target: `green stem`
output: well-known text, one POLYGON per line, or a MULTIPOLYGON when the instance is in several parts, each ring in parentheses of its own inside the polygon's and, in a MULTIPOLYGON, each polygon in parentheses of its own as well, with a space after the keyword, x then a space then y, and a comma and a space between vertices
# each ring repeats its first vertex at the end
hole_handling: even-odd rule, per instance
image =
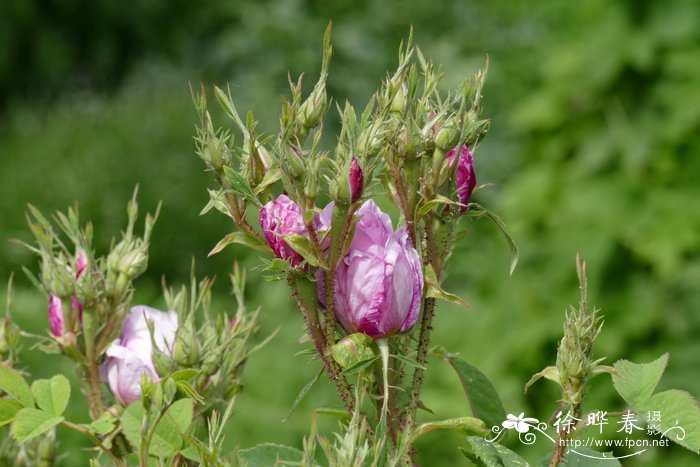
POLYGON ((108 449, 104 445, 99 438, 92 433, 86 428, 66 420, 62 420, 61 424, 67 427, 79 432, 83 434, 96 444, 100 449, 112 459, 116 466, 123 466, 124 464, 121 459, 117 457, 108 449))

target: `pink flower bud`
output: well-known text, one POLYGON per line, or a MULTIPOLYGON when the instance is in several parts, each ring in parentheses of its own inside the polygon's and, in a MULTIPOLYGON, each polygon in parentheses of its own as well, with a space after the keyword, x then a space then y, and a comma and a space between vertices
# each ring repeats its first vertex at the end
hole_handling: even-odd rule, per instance
POLYGON ((74 313, 77 314, 79 322, 83 323, 82 322, 83 314, 83 306, 75 295, 74 295, 72 296, 71 297, 71 308, 74 313))
POLYGON ((260 224, 263 230, 267 244, 271 247, 275 255, 279 258, 289 261, 292 266, 297 266, 304 259, 285 242, 283 236, 290 234, 307 235, 307 231, 303 219, 301 208, 293 201, 283 194, 274 200, 267 203, 260 211, 260 224))
MULTIPOLYGON (((457 162, 457 166, 455 180, 455 186, 458 192, 458 201, 463 204, 467 204, 471 194, 476 185, 476 178, 473 163, 473 156, 467 146, 463 145, 461 149, 459 158, 457 162)), ((450 168, 454 167, 458 146, 447 152, 445 160, 450 168)), ((462 207, 462 211, 466 210, 466 207, 462 207)))
POLYGON ((88 265, 87 257, 84 251, 82 250, 78 252, 75 264, 75 271, 76 279, 80 278, 83 273, 88 265))
MULTIPOLYGON (((335 272, 335 315, 348 333, 362 332, 375 339, 401 332, 406 332, 415 324, 420 314, 424 280, 419 256, 410 239, 405 226, 394 232, 389 216, 380 210, 373 200, 367 200, 357 212, 359 218, 350 247, 346 255, 339 263, 335 272)), ((321 303, 325 303, 324 281, 320 281, 318 289, 321 303)))
POLYGON ((108 384, 116 399, 123 405, 128 405, 141 397, 141 375, 145 374, 148 379, 155 382, 159 381, 160 377, 155 368, 152 360, 153 346, 147 320, 153 322, 153 339, 158 350, 170 356, 178 327, 178 317, 175 311, 164 312, 143 305, 139 305, 132 308, 124 323, 119 338, 114 341, 106 351, 107 358, 100 367, 101 376, 108 384))
POLYGON ((55 295, 50 295, 48 309, 48 316, 51 332, 57 337, 63 336, 64 328, 63 307, 61 298, 55 295))
POLYGON ((351 192, 351 202, 354 203, 359 200, 362 195, 363 191, 364 178, 363 177, 363 171, 359 164, 358 158, 353 157, 349 175, 349 179, 351 192))

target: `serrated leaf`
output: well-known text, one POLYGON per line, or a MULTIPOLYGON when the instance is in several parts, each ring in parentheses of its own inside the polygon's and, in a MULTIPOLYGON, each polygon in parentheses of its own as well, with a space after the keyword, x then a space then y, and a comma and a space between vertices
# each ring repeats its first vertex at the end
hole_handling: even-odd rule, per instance
POLYGON ((435 422, 425 423, 417 427, 412 436, 413 440, 428 432, 439 429, 458 431, 469 435, 486 436, 490 433, 483 420, 472 417, 458 417, 435 422))
POLYGON ((12 421, 19 410, 23 408, 22 404, 15 399, 10 397, 2 397, 0 400, 0 427, 12 421))
POLYGON ((239 459, 243 467, 266 467, 288 465, 299 465, 303 458, 303 452, 295 448, 287 446, 269 443, 264 443, 251 448, 239 451, 239 459))
POLYGON ((467 446, 459 448, 463 455, 479 466, 486 467, 530 467, 529 463, 516 453, 496 442, 488 442, 482 438, 477 436, 469 436, 466 438, 467 446))
MULTIPOLYGON (((182 446, 183 439, 181 433, 186 431, 193 418, 193 401, 189 399, 181 399, 172 404, 163 416, 155 429, 150 445, 149 454, 160 457, 169 457, 178 453, 182 446)), ((137 449, 141 442, 141 428, 145 413, 143 405, 137 402, 129 405, 122 415, 122 429, 128 441, 137 449)))
POLYGON ((541 371, 533 375, 529 381, 525 384, 524 392, 528 392, 527 391, 531 385, 541 378, 545 378, 558 384, 561 384, 558 369, 554 366, 548 366, 541 371))
POLYGON ((517 245, 508 231, 506 226, 502 219, 494 213, 482 206, 476 203, 469 203, 468 207, 477 209, 475 210, 472 209, 468 211, 472 216, 477 217, 485 216, 494 222, 503 235, 509 247, 511 258, 509 273, 512 275, 517 265, 519 257, 519 251, 517 245))
POLYGON ((26 441, 42 434, 63 421, 64 417, 57 417, 44 411, 33 408, 23 408, 17 412, 11 426, 12 436, 19 443, 23 443, 26 441))
POLYGON ((234 170, 227 166, 224 166, 224 175, 231 188, 232 191, 250 201, 258 207, 262 207, 262 205, 253 191, 249 183, 242 174, 234 170))
POLYGON ((259 251, 266 252, 270 252, 269 247, 258 239, 244 232, 237 231, 228 234, 220 240, 212 250, 208 254, 209 257, 213 256, 221 251, 230 244, 240 244, 259 251))
POLYGON ((34 402, 30 387, 22 376, 18 372, 13 369, 8 367, 0 362, 0 390, 2 390, 19 401, 24 407, 34 407, 34 402))
POLYGON ((637 408, 651 397, 668 363, 668 352, 654 361, 647 363, 639 364, 624 360, 615 361, 614 367, 617 373, 612 375, 613 385, 622 398, 632 407, 637 408))
POLYGON ((321 267, 327 270, 327 266, 324 259, 317 256, 316 252, 310 239, 304 236, 296 234, 281 235, 285 242, 300 255, 304 258, 309 265, 316 267, 321 267))
POLYGON ((680 445, 696 453, 700 453, 700 405, 688 392, 673 389, 655 394, 639 407, 643 418, 648 422, 659 427, 661 433, 665 433, 666 437, 680 445), (649 417, 649 412, 659 411, 661 416, 660 421, 650 422, 649 417), (681 428, 673 428, 677 426, 681 428))
POLYGON ((425 279, 426 297, 442 300, 467 308, 472 306, 456 295, 449 293, 442 289, 437 278, 432 265, 428 264, 425 269, 425 274, 424 272, 425 279))
POLYGON ((473 415, 484 421, 488 427, 500 425, 502 421, 506 419, 506 413, 500 398, 493 385, 482 372, 462 359, 454 356, 448 356, 447 360, 457 373, 467 397, 473 415))
POLYGON ((62 375, 56 375, 50 379, 43 379, 37 380, 31 385, 31 390, 35 400, 39 408, 48 413, 57 417, 63 414, 69 401, 71 388, 68 380, 62 375))

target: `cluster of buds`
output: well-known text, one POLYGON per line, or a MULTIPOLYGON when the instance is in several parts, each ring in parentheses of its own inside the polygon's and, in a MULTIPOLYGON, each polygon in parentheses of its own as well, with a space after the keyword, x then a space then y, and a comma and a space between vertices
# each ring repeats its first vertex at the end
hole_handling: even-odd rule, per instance
POLYGON ((590 310, 587 297, 587 287, 586 264, 577 254, 576 262, 578 278, 580 286, 580 298, 578 307, 570 306, 566 312, 566 317, 564 325, 564 334, 557 348, 556 366, 550 366, 535 374, 525 386, 526 391, 535 381, 543 377, 557 383, 562 389, 562 404, 574 413, 578 413, 590 379, 597 374, 615 372, 612 367, 600 364, 605 358, 593 359, 593 344, 602 327, 602 321, 597 309, 590 310))
POLYGON ((231 319, 220 313, 214 320, 209 309, 212 281, 206 278, 197 284, 193 281, 192 290, 182 288, 176 293, 171 289, 165 289, 166 301, 171 310, 166 312, 145 306, 135 306, 125 321, 119 336, 106 351, 106 359, 100 368, 101 373, 118 402, 126 406, 142 397, 144 384, 158 383, 162 378, 182 370, 193 370, 197 376, 193 388, 202 397, 206 404, 221 400, 227 400, 240 389, 239 372, 247 357, 250 349, 250 340, 256 331, 256 312, 251 314, 246 309, 242 299, 245 275, 236 267, 232 276, 233 289, 239 305, 236 313, 231 319), (205 321, 197 326, 194 317, 201 314, 205 317, 205 321))
POLYGON ((277 278, 286 278, 319 358, 349 410, 355 408, 352 387, 342 369, 348 364, 342 354, 356 351, 357 335, 378 344, 363 347, 370 361, 372 354, 383 361, 377 372, 386 376, 389 355, 412 353, 409 348, 415 344, 416 363, 413 373, 412 391, 403 407, 390 402, 390 387, 400 387, 405 374, 404 359, 393 362, 391 380, 378 378, 373 383, 384 398, 380 420, 389 420, 393 439, 412 431, 430 339, 435 299, 455 297, 439 288, 445 265, 456 242, 455 228, 463 214, 486 215, 503 228, 501 220, 469 199, 477 186, 473 152, 488 127, 488 121, 479 119, 483 71, 446 98, 439 93, 440 74, 409 41, 400 54, 398 67, 359 115, 349 103, 340 108, 341 130, 334 150, 320 150, 323 118, 328 109, 326 86, 330 54, 330 26, 325 35, 321 76, 309 96, 302 96, 301 78, 296 84, 290 80, 291 99, 284 98, 278 136, 265 138, 254 131, 258 126, 249 112, 245 124, 237 112, 230 95, 215 87, 215 97, 243 134, 243 147, 237 147, 228 131, 213 129, 204 91, 192 96, 201 119, 197 137, 198 153, 213 173, 220 187, 210 191, 211 200, 205 211, 214 208, 230 216, 239 231, 227 235, 212 251, 212 255, 233 242, 274 254, 264 269, 277 278), (397 227, 373 198, 377 181, 401 214, 397 227), (265 175, 251 177, 253 152, 266 155, 265 175), (259 209, 259 229, 248 223, 245 213, 250 208, 259 209), (214 164, 211 154, 233 155, 219 167, 214 164))

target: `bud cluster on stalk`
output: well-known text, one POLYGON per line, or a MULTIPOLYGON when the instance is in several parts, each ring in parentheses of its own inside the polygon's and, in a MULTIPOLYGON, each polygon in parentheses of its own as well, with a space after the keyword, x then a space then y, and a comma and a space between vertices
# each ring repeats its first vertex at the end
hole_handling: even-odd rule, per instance
POLYGON ((318 357, 349 411, 355 407, 352 385, 345 373, 349 367, 378 364, 372 390, 389 399, 388 387, 406 383, 406 359, 394 361, 391 385, 380 377, 390 352, 411 353, 418 360, 413 369, 413 392, 398 402, 378 408, 396 440, 401 432, 409 433, 414 420, 429 344, 435 297, 465 303, 440 288, 447 262, 457 240, 457 225, 464 214, 491 218, 504 230, 502 220, 470 199, 476 187, 475 151, 490 122, 479 118, 484 72, 479 72, 447 95, 440 90, 441 74, 409 40, 400 50, 398 69, 388 77, 360 113, 348 102, 336 105, 341 125, 335 147, 322 147, 323 122, 330 107, 326 88, 331 54, 330 24, 324 37, 320 77, 308 95, 303 95, 302 80, 289 80, 291 95, 283 98, 279 133, 267 137, 257 130, 260 126, 249 113, 244 122, 234 104, 231 94, 215 87, 213 94, 242 137, 243 145, 237 145, 231 131, 213 127, 204 88, 192 96, 201 121, 197 129, 197 151, 219 186, 209 190, 210 200, 203 212, 215 209, 232 218, 234 230, 213 247, 211 255, 234 243, 271 254, 263 268, 273 279, 286 279, 318 357), (266 156, 265 174, 250 177, 256 166, 253 151, 266 156), (394 204, 398 219, 392 220, 381 198, 394 204), (212 154, 232 155, 224 163, 215 165, 212 154), (246 213, 252 209, 257 215, 259 226, 250 223, 246 213))
POLYGON ((95 256, 92 245, 92 225, 80 226, 77 209, 70 209, 65 213, 56 213, 53 224, 36 208, 29 206, 29 225, 36 239, 36 246, 26 245, 40 257, 40 275, 33 280, 46 293, 50 333, 59 347, 72 348, 80 354, 90 348, 101 352, 116 335, 128 310, 128 305, 133 293, 133 281, 145 271, 148 263, 148 249, 152 230, 158 214, 146 216, 144 234, 138 235, 135 230, 138 213, 135 193, 127 208, 128 225, 121 238, 105 256, 95 256), (89 323, 101 323, 86 333, 84 328, 85 314, 90 314, 89 323), (65 242, 59 233, 63 234, 69 241, 65 242))

